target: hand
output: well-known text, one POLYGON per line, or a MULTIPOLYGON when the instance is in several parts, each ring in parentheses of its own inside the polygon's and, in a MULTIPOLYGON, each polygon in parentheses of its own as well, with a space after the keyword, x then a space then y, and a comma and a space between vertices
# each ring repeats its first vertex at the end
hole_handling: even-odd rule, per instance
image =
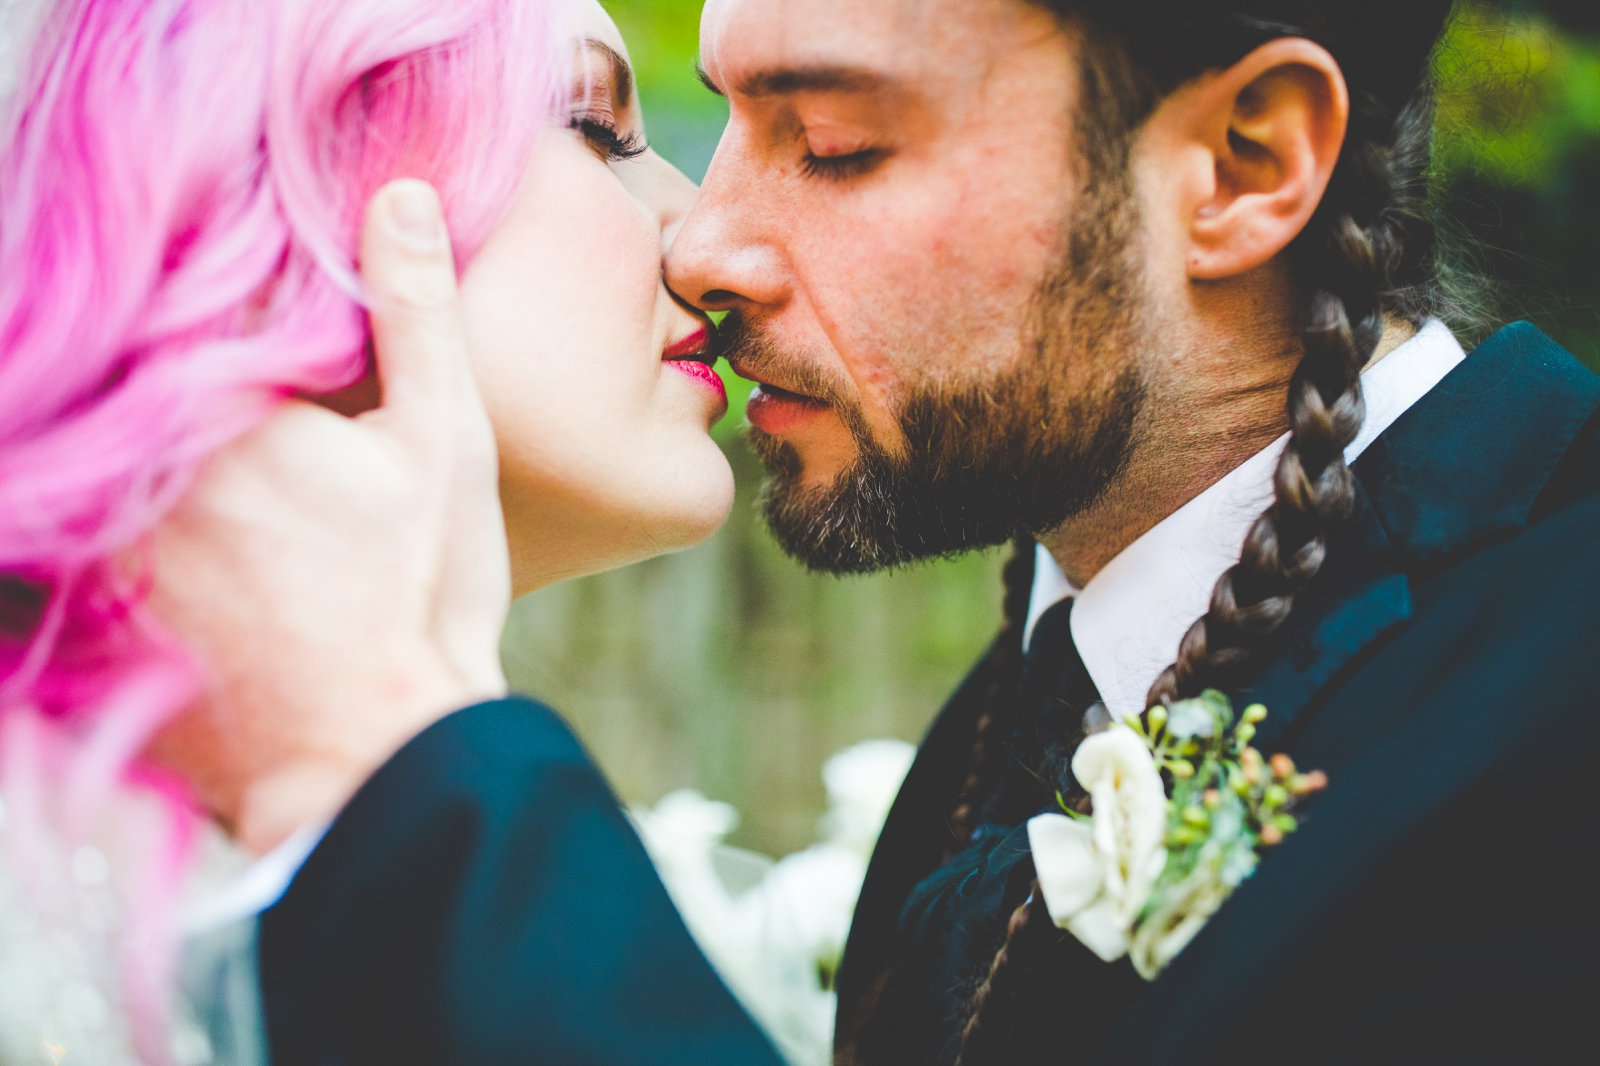
POLYGON ((162 732, 148 752, 154 759, 186 776, 215 816, 254 852, 266 852, 305 823, 331 817, 378 766, 415 734, 452 710, 506 693, 497 650, 511 592, 492 431, 468 368, 450 248, 436 195, 425 183, 406 179, 383 187, 368 205, 361 246, 382 395, 381 406, 350 419, 308 402, 292 401, 254 431, 212 458, 182 503, 154 532, 152 609, 202 658, 210 682, 202 700, 162 732))

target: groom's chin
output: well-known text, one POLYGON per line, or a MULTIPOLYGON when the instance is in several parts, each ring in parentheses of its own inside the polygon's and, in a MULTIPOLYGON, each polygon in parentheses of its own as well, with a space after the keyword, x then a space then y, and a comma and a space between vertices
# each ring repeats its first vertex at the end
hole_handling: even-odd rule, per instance
POLYGON ((863 522, 848 491, 837 488, 809 488, 776 473, 763 486, 761 508, 767 527, 784 552, 812 572, 838 575, 871 573, 906 562, 891 551, 886 551, 871 522, 863 522))

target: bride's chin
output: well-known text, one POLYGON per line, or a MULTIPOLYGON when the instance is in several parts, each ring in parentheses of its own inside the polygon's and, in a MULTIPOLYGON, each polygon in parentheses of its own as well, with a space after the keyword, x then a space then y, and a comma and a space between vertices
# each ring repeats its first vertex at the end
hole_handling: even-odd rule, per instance
POLYGON ((654 548, 647 556, 690 547, 712 537, 725 523, 733 507, 735 486, 731 468, 721 449, 707 433, 696 437, 667 475, 654 486, 649 503, 640 510, 641 527, 649 530, 654 548))
POLYGON ((715 534, 727 520, 734 500, 734 479, 725 455, 709 435, 701 435, 657 458, 667 460, 608 491, 571 493, 552 486, 518 488, 503 481, 502 496, 511 558, 514 596, 520 596, 557 582, 610 570, 698 544, 715 534))

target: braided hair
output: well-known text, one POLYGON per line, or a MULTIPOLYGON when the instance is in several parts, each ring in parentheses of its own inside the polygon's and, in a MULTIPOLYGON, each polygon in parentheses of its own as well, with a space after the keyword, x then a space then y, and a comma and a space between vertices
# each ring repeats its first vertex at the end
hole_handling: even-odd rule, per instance
MULTIPOLYGON (((1204 70, 1227 67, 1270 39, 1305 36, 1329 49, 1346 76, 1352 101, 1346 140, 1318 210, 1287 251, 1302 303, 1300 311, 1302 357, 1288 387, 1289 440, 1274 472, 1274 502, 1252 523, 1237 563, 1216 582, 1206 613, 1183 635, 1174 662, 1159 675, 1147 695, 1147 707, 1190 697, 1209 687, 1227 688, 1290 615, 1296 596, 1314 580, 1326 557, 1328 533, 1354 508, 1356 485, 1343 455, 1365 418, 1359 373, 1376 351, 1388 317, 1418 326, 1445 305, 1435 265, 1435 237, 1428 210, 1426 177, 1431 146, 1433 103, 1426 62, 1450 7, 1449 0, 1387 5, 1349 0, 1196 0, 1142 3, 1051 0, 1082 32, 1081 53, 1116 50, 1139 75, 1126 87, 1127 112, 1137 116, 1127 129, 1098 131, 1100 139, 1129 138, 1163 95, 1204 70)), ((1005 939, 971 1001, 957 1064, 1016 1061, 1011 1036, 1029 1010, 1029 975, 1056 936, 1036 881, 1007 924, 1005 939)), ((992 689, 974 736, 972 768, 951 825, 965 841, 994 781, 1004 691, 992 689)), ((1003 644, 1012 628, 1013 574, 1008 566, 1003 644)), ((1012 653, 996 644, 995 659, 1012 653)))
POLYGON ((980 818, 982 801, 992 793, 1003 763, 1004 741, 1010 717, 1006 714, 1023 669, 1023 640, 1035 571, 1035 541, 1025 536, 1014 541, 1011 554, 1002 571, 1004 592, 1001 628, 984 664, 988 677, 983 706, 975 723, 968 773, 949 821, 952 834, 951 850, 968 842, 980 818))

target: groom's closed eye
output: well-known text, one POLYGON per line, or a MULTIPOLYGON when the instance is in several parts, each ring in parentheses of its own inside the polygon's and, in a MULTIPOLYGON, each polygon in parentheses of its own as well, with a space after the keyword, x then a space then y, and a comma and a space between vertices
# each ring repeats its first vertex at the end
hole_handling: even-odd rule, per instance
MULTIPOLYGON (((764 69, 732 76, 728 89, 737 99, 753 102, 777 141, 792 135, 799 153, 798 168, 805 176, 831 181, 844 181, 868 174, 893 154, 904 119, 894 113, 904 90, 897 80, 879 71, 848 65, 821 64, 764 69)), ((703 65, 697 63, 697 75, 710 91, 725 96, 724 89, 703 65)))

